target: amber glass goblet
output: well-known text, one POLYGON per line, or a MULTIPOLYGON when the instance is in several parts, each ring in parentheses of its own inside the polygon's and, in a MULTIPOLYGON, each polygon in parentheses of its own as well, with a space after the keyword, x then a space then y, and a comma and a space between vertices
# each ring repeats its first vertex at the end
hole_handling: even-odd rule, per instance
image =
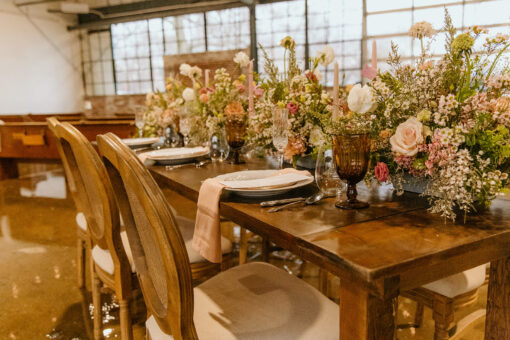
POLYGON ((357 193, 356 184, 363 179, 367 171, 369 159, 370 147, 371 143, 369 134, 342 134, 342 135, 332 135, 333 152, 335 160, 337 172, 340 178, 347 182, 347 200, 343 201, 339 201, 335 204, 337 208, 346 209, 360 209, 367 208, 370 204, 357 200, 357 193))
POLYGON ((226 116, 225 124, 227 141, 232 150, 232 151, 226 161, 233 164, 241 164, 245 163, 240 152, 241 149, 245 142, 245 137, 247 125, 246 118, 246 114, 232 114, 226 116))

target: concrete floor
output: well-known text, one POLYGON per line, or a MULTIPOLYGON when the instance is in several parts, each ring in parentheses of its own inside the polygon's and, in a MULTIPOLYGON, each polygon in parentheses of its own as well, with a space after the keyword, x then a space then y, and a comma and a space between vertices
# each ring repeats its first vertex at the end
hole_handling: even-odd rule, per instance
MULTIPOLYGON (((75 209, 72 200, 66 191, 63 174, 57 166, 53 171, 32 175, 21 179, 0 181, 0 302, 0 339, 90 339, 91 333, 90 302, 90 293, 78 289, 76 285, 76 238, 75 209)), ((426 309, 422 327, 400 330, 396 333, 399 339, 433 339, 433 323, 430 310, 426 309)), ((104 333, 106 338, 119 338, 115 300, 102 308, 108 312, 105 318, 107 322, 104 333)), ((482 318, 456 335, 456 339, 472 340, 483 339, 484 319, 482 318)), ((413 301, 401 298, 399 302, 398 323, 412 322, 415 305, 413 301)), ((174 207, 190 217, 194 217, 194 204, 184 199, 174 200, 176 194, 166 191, 167 196, 173 202, 180 202, 174 207)), ((457 320, 474 311, 485 308, 486 287, 482 287, 477 304, 456 312, 457 320)), ((143 316, 143 301, 137 301, 139 324, 134 327, 135 339, 144 339, 143 316)), ((285 260, 275 258, 271 262, 281 267, 285 267, 294 272, 299 272, 299 260, 292 258, 285 260)), ((314 265, 306 265, 302 274, 303 278, 316 287, 318 270, 314 265)), ((334 299, 338 289, 339 279, 332 279, 330 287, 330 294, 334 299)), ((253 256, 260 250, 260 244, 254 240, 251 244, 250 249, 253 256)), ((237 238, 234 231, 232 237, 237 238)))

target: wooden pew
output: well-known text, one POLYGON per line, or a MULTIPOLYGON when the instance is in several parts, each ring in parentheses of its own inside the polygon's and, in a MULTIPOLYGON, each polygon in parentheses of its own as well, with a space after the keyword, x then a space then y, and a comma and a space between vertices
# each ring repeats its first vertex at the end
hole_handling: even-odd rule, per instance
POLYGON ((76 127, 91 141, 95 141, 97 135, 112 132, 122 138, 126 138, 134 135, 135 131, 134 119, 129 116, 123 115, 116 116, 112 115, 106 116, 87 117, 82 114, 33 115, 8 115, 0 116, 0 119, 5 123, 0 125, 0 179, 13 178, 18 177, 18 168, 17 164, 19 160, 26 160, 40 162, 45 162, 58 160, 59 156, 54 141, 52 133, 47 127, 46 118, 52 116, 62 121, 67 121, 76 127))

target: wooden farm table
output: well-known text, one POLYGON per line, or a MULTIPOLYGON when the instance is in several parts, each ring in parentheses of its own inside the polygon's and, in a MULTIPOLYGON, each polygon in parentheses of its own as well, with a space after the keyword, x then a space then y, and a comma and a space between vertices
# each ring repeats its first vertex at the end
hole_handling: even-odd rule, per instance
MULTIPOLYGON (((478 216, 468 216, 466 223, 450 223, 426 211, 426 201, 415 194, 407 193, 397 197, 389 186, 369 189, 360 183, 358 187, 360 199, 370 201, 369 209, 354 211, 339 210, 334 205, 334 199, 326 199, 313 206, 299 206, 276 213, 269 213, 257 203, 261 200, 243 199, 233 196, 224 197, 219 207, 223 216, 256 233, 265 236, 278 245, 340 277, 340 331, 342 340, 357 339, 386 340, 395 338, 395 309, 394 299, 401 292, 491 261, 486 323, 486 339, 510 340, 510 200, 497 199, 490 210, 478 216)), ((234 165, 217 163, 198 168, 189 166, 167 171, 163 166, 149 167, 158 184, 169 188, 196 202, 202 180, 221 174, 246 169, 262 169, 270 167, 265 161, 256 161, 243 165, 234 165)), ((288 195, 306 194, 306 191, 288 195)))

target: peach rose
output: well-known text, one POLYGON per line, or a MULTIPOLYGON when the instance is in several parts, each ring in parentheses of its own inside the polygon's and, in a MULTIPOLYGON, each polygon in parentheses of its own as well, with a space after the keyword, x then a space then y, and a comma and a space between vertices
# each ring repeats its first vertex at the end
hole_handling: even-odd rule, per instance
POLYGON ((405 156, 415 156, 418 151, 418 146, 424 142, 423 133, 423 126, 421 122, 415 117, 410 117, 408 120, 402 123, 398 126, 394 135, 390 139, 390 143, 392 147, 392 151, 405 156))
POLYGON ((226 116, 231 115, 238 115, 245 114, 245 111, 241 103, 237 101, 234 101, 227 105, 224 110, 224 113, 226 116))

